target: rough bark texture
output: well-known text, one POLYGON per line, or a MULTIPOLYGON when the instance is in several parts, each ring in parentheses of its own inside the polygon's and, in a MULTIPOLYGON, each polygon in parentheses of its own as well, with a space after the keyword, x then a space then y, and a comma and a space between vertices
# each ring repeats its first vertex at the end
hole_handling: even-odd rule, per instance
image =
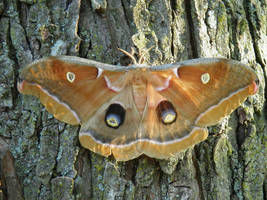
POLYGON ((267 189, 265 175, 267 163, 266 154, 266 140, 267 110, 264 106, 266 95, 265 85, 267 78, 267 9, 266 0, 153 0, 55 0, 0 0, 0 159, 1 165, 0 200, 9 199, 41 200, 58 199, 141 199, 224 199, 264 199, 267 189), (127 162, 117 162, 112 158, 105 158, 82 148, 77 138, 79 127, 70 126, 59 122, 47 113, 36 98, 20 95, 16 89, 19 71, 27 64, 43 56, 64 54, 74 55, 112 64, 124 64, 129 61, 116 47, 129 51, 135 45, 145 56, 146 62, 152 65, 183 60, 198 57, 212 57, 221 56, 239 60, 248 64, 258 72, 260 89, 258 94, 251 97, 227 119, 217 126, 209 128, 210 136, 206 141, 167 161, 152 159, 144 156, 127 162), (151 46, 155 47, 146 54, 146 50, 151 46))

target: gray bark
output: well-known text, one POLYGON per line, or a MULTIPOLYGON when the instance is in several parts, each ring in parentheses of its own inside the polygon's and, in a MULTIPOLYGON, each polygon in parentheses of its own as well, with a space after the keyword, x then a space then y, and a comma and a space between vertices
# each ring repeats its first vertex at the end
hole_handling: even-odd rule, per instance
POLYGON ((0 159, 1 165, 0 200, 9 199, 41 200, 58 199, 155 199, 245 199, 262 200, 266 194, 266 141, 267 109, 264 105, 266 97, 267 61, 267 4, 265 0, 214 0, 184 0, 149 0, 109 0, 59 0, 55 1, 43 0, 0 0, 0 159), (78 127, 67 125, 58 121, 48 114, 36 98, 19 94, 16 88, 19 72, 24 66, 41 57, 61 54, 74 55, 112 64, 124 64, 129 61, 116 47, 129 51, 134 46, 144 55, 147 63, 153 65, 200 57, 216 57, 221 56, 239 60, 250 65, 258 74, 260 88, 258 94, 251 97, 236 111, 219 125, 209 128, 210 135, 207 140, 169 160, 156 160, 145 156, 126 162, 117 162, 112 158, 105 158, 81 147, 78 140, 78 127), (152 46, 154 47, 149 52, 145 51, 152 46))

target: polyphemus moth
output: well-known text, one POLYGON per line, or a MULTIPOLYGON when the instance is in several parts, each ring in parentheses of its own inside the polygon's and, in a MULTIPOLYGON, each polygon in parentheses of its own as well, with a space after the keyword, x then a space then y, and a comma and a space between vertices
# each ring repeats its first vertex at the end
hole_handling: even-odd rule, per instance
POLYGON ((116 66, 76 57, 68 56, 58 56, 45 58, 35 62, 26 67, 20 75, 21 81, 18 85, 18 89, 21 93, 33 95, 39 98, 48 111, 54 115, 58 120, 74 125, 81 125, 79 139, 82 146, 104 156, 113 155, 117 161, 126 161, 137 157, 142 154, 159 159, 166 159, 183 150, 206 139, 208 135, 207 126, 215 125, 224 117, 228 115, 251 95, 255 94, 258 89, 256 82, 257 76, 250 68, 236 61, 216 58, 205 58, 189 60, 182 62, 157 66, 149 66, 135 64, 130 66, 116 66))

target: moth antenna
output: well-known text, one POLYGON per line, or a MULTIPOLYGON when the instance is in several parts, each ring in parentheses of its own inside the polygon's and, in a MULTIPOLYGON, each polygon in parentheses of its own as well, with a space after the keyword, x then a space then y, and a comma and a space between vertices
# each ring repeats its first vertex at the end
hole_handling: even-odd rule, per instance
POLYGON ((131 59, 136 66, 137 62, 134 56, 128 52, 120 48, 117 49, 119 50, 130 58, 131 58, 131 59))
MULTIPOLYGON (((139 52, 140 57, 138 61, 138 64, 143 64, 144 60, 145 60, 144 57, 145 54, 141 54, 140 49, 139 52)), ((150 48, 145 51, 145 53, 147 53, 153 48, 155 47, 153 46, 150 47, 150 48)))
POLYGON ((134 47, 131 47, 131 55, 133 55, 133 57, 136 52, 134 47))

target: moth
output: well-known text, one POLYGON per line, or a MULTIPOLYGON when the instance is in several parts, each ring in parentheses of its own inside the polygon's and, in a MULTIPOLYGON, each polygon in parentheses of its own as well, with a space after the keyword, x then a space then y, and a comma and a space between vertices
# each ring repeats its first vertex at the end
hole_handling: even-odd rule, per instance
POLYGON ((221 119, 228 115, 250 96, 256 93, 258 89, 256 82, 257 78, 255 72, 245 65, 237 61, 218 58, 203 58, 156 66, 146 66, 142 64, 134 64, 130 66, 117 66, 71 56, 58 56, 40 59, 23 69, 20 75, 21 82, 18 83, 18 90, 23 94, 33 95, 39 98, 48 111, 53 114, 56 119, 72 125, 81 125, 79 140, 82 146, 106 157, 112 155, 119 161, 125 161, 136 158, 142 154, 159 159, 166 159, 181 151, 206 139, 208 135, 207 127, 219 123, 221 119))

